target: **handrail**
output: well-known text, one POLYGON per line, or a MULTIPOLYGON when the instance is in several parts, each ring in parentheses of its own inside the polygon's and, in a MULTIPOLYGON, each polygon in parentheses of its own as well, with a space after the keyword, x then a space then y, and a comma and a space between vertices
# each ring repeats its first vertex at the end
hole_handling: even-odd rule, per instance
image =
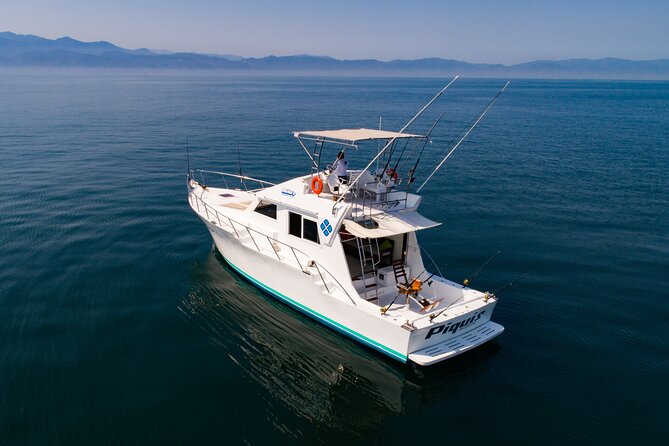
MULTIPOLYGON (((199 173, 202 179, 203 177, 202 173, 209 173, 219 175, 226 177, 235 178, 239 179, 241 183, 245 186, 244 181, 246 180, 255 182, 262 186, 261 189, 270 186, 275 186, 276 184, 268 181, 255 178, 243 175, 234 174, 225 172, 214 171, 202 169, 194 169, 190 171, 192 177, 194 173, 199 173)), ((227 182, 225 182, 225 178, 223 179, 227 188, 227 182)))
POLYGON ((363 219, 367 216, 366 211, 368 208, 370 217, 375 209, 383 212, 398 205, 403 202, 405 207, 399 209, 408 209, 408 197, 389 199, 390 194, 401 193, 401 191, 390 188, 386 192, 376 193, 376 197, 380 196, 384 198, 380 201, 374 201, 374 196, 373 191, 368 190, 367 186, 378 183, 377 181, 373 181, 364 184, 360 191, 350 191, 351 199, 344 201, 360 207, 355 218, 359 218, 361 213, 363 219))
MULTIPOLYGON (((323 268, 323 269, 326 273, 330 275, 330 276, 336 283, 339 287, 341 289, 344 291, 354 305, 357 306, 357 304, 355 301, 346 290, 344 287, 336 277, 324 267, 323 268)), ((312 260, 316 266, 318 268, 316 260, 312 260)), ((303 255, 304 253, 300 251, 303 255)), ((320 274, 320 269, 319 272, 320 274)))
POLYGON ((307 265, 310 266, 314 266, 316 269, 328 293, 330 293, 329 288, 325 280, 317 263, 313 260, 307 265))
MULTIPOLYGON (((306 272, 294 251, 297 251, 308 259, 311 257, 301 250, 281 241, 267 235, 225 215, 221 214, 214 208, 208 204, 191 189, 189 191, 189 198, 194 196, 199 207, 198 200, 204 207, 208 219, 210 210, 216 217, 221 227, 221 216, 224 223, 226 219, 230 222, 226 224, 232 228, 237 238, 242 239, 235 227, 234 222, 246 229, 251 239, 260 253, 262 251, 250 232, 254 232, 262 236, 267 238, 274 252, 280 260, 283 260, 273 245, 272 241, 291 249, 300 269, 304 272, 306 272)), ((323 266, 322 268, 334 281, 339 288, 343 291, 353 304, 357 306, 357 304, 353 298, 340 282, 328 269, 323 266)), ((316 267, 323 280, 322 275, 316 261, 312 259, 310 260, 316 267)), ((323 281, 329 294, 330 292, 324 279, 323 281)))

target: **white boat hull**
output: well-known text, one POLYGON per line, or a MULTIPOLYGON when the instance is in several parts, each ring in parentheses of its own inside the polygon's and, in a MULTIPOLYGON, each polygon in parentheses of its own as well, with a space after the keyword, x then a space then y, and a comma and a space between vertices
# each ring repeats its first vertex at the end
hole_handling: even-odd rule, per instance
POLYGON ((409 158, 420 144, 424 149, 438 120, 427 135, 404 132, 454 82, 457 77, 436 94, 399 132, 362 128, 302 131, 292 133, 310 158, 311 172, 276 184, 243 175, 189 168, 187 183, 190 206, 207 226, 219 251, 233 269, 267 293, 324 324, 399 361, 427 365, 447 359, 477 346, 501 333, 504 328, 489 321, 498 298, 492 293, 475 290, 442 277, 437 266, 433 266, 439 274, 430 273, 424 263, 416 232, 440 225, 418 213, 422 197, 417 195, 487 112, 506 86, 497 94, 464 135, 415 192, 409 191, 423 150, 418 150, 414 167, 403 178, 399 163, 404 153, 402 149, 392 168, 388 169, 399 139, 413 144, 409 158), (347 149, 366 143, 373 146, 375 141, 378 145, 376 154, 362 170, 349 170, 345 154, 347 149), (336 159, 330 167, 322 152, 326 143, 329 149, 337 148, 336 159), (213 186, 203 178, 214 174, 225 187, 213 186), (240 186, 231 188, 227 182, 234 179, 240 186), (380 158, 386 161, 386 167, 378 170, 380 158), (378 169, 371 169, 376 160, 378 169))
POLYGON ((399 326, 376 314, 365 312, 348 302, 333 298, 317 284, 314 277, 242 244, 236 236, 203 218, 217 248, 228 264, 238 273, 262 290, 288 305, 331 328, 398 361, 405 363, 410 360, 420 365, 429 365, 450 358, 485 342, 503 331, 503 327, 489 321, 496 302, 492 300, 480 307, 454 319, 434 324, 422 329, 412 329, 399 326), (492 336, 470 336, 485 326, 496 327, 492 336))
POLYGON ((381 318, 352 309, 352 305, 339 301, 324 293, 311 276, 257 252, 241 244, 227 232, 205 221, 212 235, 215 245, 226 261, 234 270, 261 289, 276 298, 324 324, 401 362, 406 362, 407 356, 406 347, 409 341, 410 333, 404 329, 388 330, 390 324, 385 323, 381 318))

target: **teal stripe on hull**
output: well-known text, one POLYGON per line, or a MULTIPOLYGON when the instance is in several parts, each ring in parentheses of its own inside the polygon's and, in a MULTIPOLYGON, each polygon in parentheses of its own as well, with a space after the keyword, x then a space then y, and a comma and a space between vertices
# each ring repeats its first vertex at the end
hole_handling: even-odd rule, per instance
POLYGON ((402 354, 379 343, 325 316, 320 314, 292 299, 258 281, 232 263, 227 258, 223 257, 224 259, 234 270, 259 288, 307 315, 332 328, 339 332, 348 336, 366 345, 403 363, 407 362, 407 356, 402 354))

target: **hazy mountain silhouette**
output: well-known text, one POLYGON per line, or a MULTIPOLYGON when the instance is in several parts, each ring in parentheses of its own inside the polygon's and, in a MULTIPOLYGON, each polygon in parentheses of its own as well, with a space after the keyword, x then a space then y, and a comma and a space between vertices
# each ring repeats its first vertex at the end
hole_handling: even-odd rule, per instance
POLYGON ((446 75, 457 74, 484 77, 535 77, 570 78, 669 79, 669 59, 638 61, 612 58, 594 59, 541 60, 512 65, 472 63, 450 59, 432 58, 405 60, 379 61, 374 59, 341 60, 325 56, 299 55, 291 56, 270 56, 258 58, 245 58, 237 56, 190 53, 174 53, 167 51, 152 51, 145 48, 133 50, 122 48, 106 41, 83 42, 67 37, 52 40, 32 35, 20 35, 9 32, 0 32, 0 66, 99 67, 130 68, 212 69, 307 73, 390 75, 446 75))

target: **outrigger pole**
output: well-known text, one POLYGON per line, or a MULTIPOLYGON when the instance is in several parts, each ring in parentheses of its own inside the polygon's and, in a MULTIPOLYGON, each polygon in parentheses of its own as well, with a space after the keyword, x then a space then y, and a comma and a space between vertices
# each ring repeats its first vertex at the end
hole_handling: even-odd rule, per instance
MULTIPOLYGON (((431 104, 442 95, 459 76, 457 75, 440 91, 417 113, 398 133, 401 133, 409 127, 431 104)), ((386 144, 359 174, 355 180, 348 186, 349 189, 356 184, 361 177, 363 173, 367 171, 371 166, 385 151, 389 147, 394 143, 397 138, 396 136, 391 139, 386 144)), ((333 206, 333 214, 334 212, 334 207, 345 198, 345 194, 342 194, 336 201, 333 206)))
POLYGON ((476 126, 490 109, 499 96, 504 92, 508 85, 509 85, 510 81, 508 81, 505 85, 490 102, 485 109, 481 112, 476 120, 473 124, 466 132, 462 137, 442 160, 417 190, 416 193, 420 192, 420 191, 434 175, 441 167, 452 154, 467 137, 470 133, 476 126))

